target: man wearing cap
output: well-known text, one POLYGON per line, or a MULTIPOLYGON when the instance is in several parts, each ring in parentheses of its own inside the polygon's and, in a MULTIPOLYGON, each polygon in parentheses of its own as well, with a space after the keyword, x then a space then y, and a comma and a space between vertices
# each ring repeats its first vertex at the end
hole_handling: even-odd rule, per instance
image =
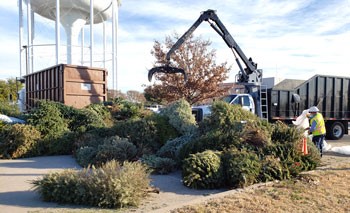
POLYGON ((310 127, 306 129, 308 129, 310 134, 314 135, 313 136, 312 140, 313 142, 319 150, 322 158, 323 139, 324 140, 326 132, 325 123, 323 117, 321 113, 319 113, 319 109, 315 106, 313 106, 309 108, 310 127))

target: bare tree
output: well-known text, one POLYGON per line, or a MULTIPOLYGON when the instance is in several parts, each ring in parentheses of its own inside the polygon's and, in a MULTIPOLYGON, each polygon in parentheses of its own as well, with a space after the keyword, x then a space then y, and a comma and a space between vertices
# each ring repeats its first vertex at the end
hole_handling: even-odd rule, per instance
MULTIPOLYGON (((202 40, 201 38, 195 38, 191 35, 171 56, 171 60, 172 66, 184 69, 188 76, 188 81, 185 82, 182 75, 176 74, 170 74, 166 75, 161 73, 156 73, 155 78, 156 80, 154 84, 145 88, 145 96, 149 100, 155 100, 165 102, 172 102, 181 98, 186 99, 191 104, 197 103, 204 100, 220 96, 225 92, 224 88, 219 87, 219 84, 228 78, 228 73, 231 67, 227 67, 227 62, 217 65, 215 62, 216 54, 215 50, 208 51, 211 42, 202 40)), ((155 66, 164 66, 167 62, 165 57, 167 52, 178 39, 178 35, 174 33, 173 37, 167 36, 163 45, 160 41, 155 41, 151 54, 156 58, 155 66)))

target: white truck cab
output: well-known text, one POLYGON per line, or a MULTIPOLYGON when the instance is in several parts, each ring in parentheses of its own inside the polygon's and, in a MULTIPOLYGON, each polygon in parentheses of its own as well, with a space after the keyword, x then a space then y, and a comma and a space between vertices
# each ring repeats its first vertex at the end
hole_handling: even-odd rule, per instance
POLYGON ((243 109, 250 111, 253 113, 255 113, 255 107, 254 100, 252 96, 248 94, 233 94, 225 96, 224 97, 220 99, 223 101, 232 104, 236 104, 241 105, 243 109))
MULTIPOLYGON (((249 94, 232 94, 223 97, 219 100, 226 102, 230 104, 236 104, 241 105, 243 109, 247 110, 253 113, 255 113, 255 106, 253 97, 249 94)), ((211 105, 202 105, 198 106, 193 106, 192 109, 192 114, 194 115, 197 122, 202 121, 203 119, 211 114, 211 105)))

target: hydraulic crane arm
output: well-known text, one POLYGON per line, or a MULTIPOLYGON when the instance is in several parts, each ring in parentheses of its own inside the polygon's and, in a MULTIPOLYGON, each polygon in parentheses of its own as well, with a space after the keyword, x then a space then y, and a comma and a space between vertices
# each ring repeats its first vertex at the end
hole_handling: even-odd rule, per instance
MULTIPOLYGON (((195 22, 181 37, 172 47, 168 52, 166 56, 166 59, 168 62, 167 66, 162 67, 159 72, 164 72, 168 66, 170 70, 166 73, 176 73, 171 71, 171 67, 169 66, 171 54, 181 46, 189 37, 203 21, 209 22, 211 27, 220 35, 227 45, 232 51, 235 57, 235 59, 240 69, 240 72, 237 79, 238 83, 260 83, 262 76, 262 70, 257 70, 257 64, 253 62, 251 58, 248 59, 225 27, 216 14, 214 10, 208 10, 203 12, 202 12, 200 16, 195 22), (241 64, 236 54, 236 52, 247 67, 243 69, 241 64), (254 75, 254 78, 250 77, 250 75, 254 75)), ((150 78, 152 77, 153 73, 157 72, 158 68, 152 68, 152 74, 150 78)))

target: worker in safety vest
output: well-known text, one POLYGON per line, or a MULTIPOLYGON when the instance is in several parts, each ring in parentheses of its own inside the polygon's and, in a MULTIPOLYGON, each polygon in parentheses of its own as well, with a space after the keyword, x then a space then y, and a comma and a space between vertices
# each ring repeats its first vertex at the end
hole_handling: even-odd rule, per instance
POLYGON ((319 113, 319 109, 315 106, 313 106, 309 108, 309 114, 308 116, 310 120, 310 127, 306 129, 308 129, 310 134, 314 135, 313 136, 312 140, 320 152, 322 158, 323 141, 325 137, 326 131, 324 119, 321 113, 319 113))

